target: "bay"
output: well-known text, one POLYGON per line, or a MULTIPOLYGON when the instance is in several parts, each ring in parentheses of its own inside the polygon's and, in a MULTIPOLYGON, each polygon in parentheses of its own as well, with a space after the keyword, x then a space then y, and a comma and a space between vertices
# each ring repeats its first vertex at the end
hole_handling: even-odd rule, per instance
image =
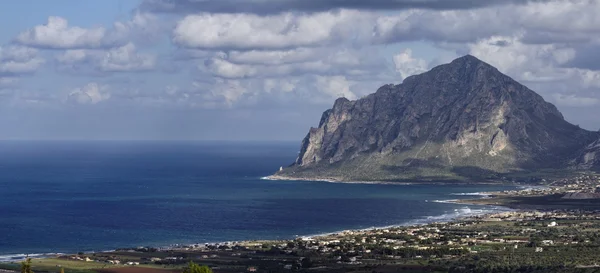
POLYGON ((414 184, 410 185, 366 184, 353 184, 301 181, 275 181, 260 179, 295 160, 299 146, 296 142, 240 142, 60 141, 1 141, 0 146, 0 255, 6 256, 24 253, 63 253, 110 250, 121 247, 151 246, 258 239, 284 239, 345 230, 446 220, 459 216, 501 210, 502 208, 460 205, 435 201, 473 197, 460 194, 516 188, 511 186, 414 184))

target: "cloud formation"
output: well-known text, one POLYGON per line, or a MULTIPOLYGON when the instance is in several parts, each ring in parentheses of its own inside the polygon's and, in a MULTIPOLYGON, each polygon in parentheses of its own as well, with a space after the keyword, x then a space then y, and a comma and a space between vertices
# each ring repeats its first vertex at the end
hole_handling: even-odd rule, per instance
POLYGON ((172 13, 196 13, 200 12, 217 13, 250 13, 263 15, 297 11, 300 12, 317 12, 328 11, 336 9, 351 9, 377 11, 382 11, 416 9, 449 10, 464 9, 471 9, 509 4, 524 4, 530 2, 540 2, 542 1, 518 0, 488 0, 484 1, 462 0, 373 0, 369 1, 359 0, 144 0, 140 8, 146 11, 172 13))
POLYGON ((10 46, 6 47, 0 47, 0 77, 12 76, 16 76, 24 74, 30 74, 36 72, 44 62, 44 58, 38 57, 38 51, 30 48, 17 46, 10 46))
POLYGON ((156 55, 148 53, 140 53, 137 48, 132 42, 125 45, 106 50, 86 50, 80 49, 72 50, 68 50, 56 55, 55 59, 57 62, 59 70, 66 71, 76 74, 96 74, 120 72, 139 72, 151 70, 155 68, 157 61, 156 55))
POLYGON ((67 19, 56 16, 50 16, 46 24, 33 27, 33 28, 21 33, 17 36, 16 41, 21 44, 34 47, 58 49, 79 48, 96 48, 114 45, 116 41, 111 41, 107 36, 107 30, 101 27, 97 27, 88 29, 69 26, 67 19))
POLYGON ((95 104, 110 99, 111 95, 108 91, 108 86, 93 82, 89 83, 82 87, 73 89, 67 96, 67 101, 70 102, 80 104, 95 104))
POLYGON ((218 14, 204 13, 187 16, 178 23, 173 32, 173 42, 182 47, 202 49, 219 49, 240 50, 263 49, 293 49, 299 47, 310 47, 328 45, 351 39, 356 39, 359 34, 369 34, 368 23, 361 33, 359 27, 362 20, 367 20, 371 17, 356 11, 342 10, 341 11, 299 15, 290 13, 266 16, 261 16, 250 14, 218 14))
POLYGON ((154 68, 156 61, 156 57, 151 54, 146 54, 137 52, 134 43, 129 43, 121 47, 109 50, 101 60, 99 64, 100 70, 107 72, 142 71, 150 70, 154 68))
POLYGON ((312 75, 344 76, 360 78, 380 79, 388 69, 385 60, 366 50, 357 50, 349 48, 336 48, 335 50, 323 49, 301 49, 285 51, 251 51, 241 52, 235 51, 228 53, 221 52, 206 60, 200 68, 215 77, 232 79, 241 78, 267 78, 312 75))
POLYGON ((395 67, 396 72, 400 74, 403 79, 407 78, 409 76, 422 73, 426 71, 429 67, 426 61, 422 59, 414 58, 412 55, 412 49, 405 49, 404 51, 398 54, 393 56, 393 60, 395 67))
POLYGON ((44 49, 89 49, 110 48, 127 44, 129 40, 135 37, 147 37, 156 32, 159 27, 154 16, 146 13, 136 13, 129 22, 115 22, 110 29, 101 26, 88 28, 84 28, 76 26, 70 26, 67 19, 59 16, 50 16, 45 24, 36 26, 20 33, 15 39, 15 42, 26 46, 44 49))
POLYGON ((155 109, 175 109, 184 111, 240 111, 239 118, 251 119, 253 110, 282 109, 282 114, 301 118, 300 109, 314 108, 317 116, 339 96, 355 99, 373 92, 383 84, 399 83, 408 76, 420 73, 465 54, 472 54, 526 85, 568 112, 565 116, 582 119, 584 115, 600 114, 600 110, 592 110, 600 104, 600 41, 600 2, 589 0, 507 1, 438 0, 145 0, 129 17, 104 26, 89 21, 86 27, 77 26, 71 18, 52 16, 42 25, 32 24, 30 30, 15 30, 17 37, 7 37, 14 43, 0 48, 0 89, 13 91, 15 99, 38 106, 45 102, 80 104, 95 107, 70 107, 74 109, 124 108, 155 109), (26 75, 42 76, 36 81, 21 80, 26 75))

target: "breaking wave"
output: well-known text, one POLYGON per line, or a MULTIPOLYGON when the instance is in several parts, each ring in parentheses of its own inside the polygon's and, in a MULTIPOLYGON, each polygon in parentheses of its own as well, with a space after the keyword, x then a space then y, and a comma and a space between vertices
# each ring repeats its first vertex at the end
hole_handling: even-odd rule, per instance
POLYGON ((24 260, 29 257, 30 258, 44 258, 56 256, 61 255, 65 255, 62 253, 39 253, 37 254, 16 254, 0 255, 0 262, 16 262, 24 260))
POLYGON ((451 195, 462 196, 490 196, 490 194, 489 193, 481 192, 475 192, 471 193, 451 193, 451 195))

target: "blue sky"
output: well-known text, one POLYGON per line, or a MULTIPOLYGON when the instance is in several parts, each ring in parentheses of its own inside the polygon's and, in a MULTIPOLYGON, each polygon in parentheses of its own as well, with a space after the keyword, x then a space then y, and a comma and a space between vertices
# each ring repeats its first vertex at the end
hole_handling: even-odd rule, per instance
POLYGON ((589 129, 598 129, 600 75, 595 53, 600 45, 599 3, 582 0, 548 1, 522 1, 498 0, 482 2, 462 1, 381 0, 374 4, 353 1, 271 0, 121 0, 86 1, 66 0, 43 1, 0 1, 0 9, 5 11, 0 21, 0 139, 88 139, 301 140, 311 126, 316 126, 322 113, 340 96, 355 99, 373 92, 382 84, 399 83, 407 76, 424 71, 465 54, 471 54, 497 67, 503 72, 523 83, 557 106, 570 121, 589 129))

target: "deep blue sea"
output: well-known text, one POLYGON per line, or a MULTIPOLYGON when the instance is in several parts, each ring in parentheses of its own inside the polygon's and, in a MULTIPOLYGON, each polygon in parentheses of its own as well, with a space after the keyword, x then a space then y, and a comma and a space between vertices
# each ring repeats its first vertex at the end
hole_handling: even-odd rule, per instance
POLYGON ((152 246, 164 246, 180 243, 197 243, 255 239, 289 238, 345 230, 442 220, 466 214, 480 213, 494 208, 443 203, 433 201, 469 197, 461 194, 512 188, 504 186, 400 185, 354 184, 300 181, 272 181, 261 179, 295 160, 299 147, 299 143, 153 142, 60 142, 2 141, 0 145, 0 257, 8 254, 93 251, 109 250, 121 247, 152 246))

